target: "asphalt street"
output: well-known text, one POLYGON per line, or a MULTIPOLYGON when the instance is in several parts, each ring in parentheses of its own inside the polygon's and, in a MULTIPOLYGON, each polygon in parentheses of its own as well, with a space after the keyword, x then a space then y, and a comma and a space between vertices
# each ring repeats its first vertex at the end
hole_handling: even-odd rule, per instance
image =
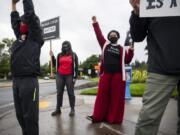
MULTIPOLYGON (((12 87, 1 87, 0 90, 0 114, 2 114, 13 109, 14 108, 13 99, 13 94, 12 87)), ((43 97, 48 96, 52 94, 56 93, 56 83, 54 82, 49 82, 47 83, 40 83, 39 87, 40 97, 40 98, 43 97)), ((79 86, 88 82, 90 81, 86 80, 77 80, 75 86, 79 86)))

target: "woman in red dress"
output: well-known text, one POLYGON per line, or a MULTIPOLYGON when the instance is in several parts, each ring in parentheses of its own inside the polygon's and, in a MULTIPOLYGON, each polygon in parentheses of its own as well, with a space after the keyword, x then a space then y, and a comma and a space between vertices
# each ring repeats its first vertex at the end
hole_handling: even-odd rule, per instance
POLYGON ((119 124, 122 123, 123 119, 124 112, 125 98, 125 64, 126 64, 130 63, 133 57, 134 51, 133 46, 130 46, 128 50, 127 50, 119 44, 118 45, 118 40, 120 36, 119 32, 115 30, 110 31, 107 37, 109 41, 108 40, 107 42, 102 33, 96 18, 94 15, 92 18, 94 30, 98 41, 102 51, 101 64, 100 73, 100 77, 98 89, 98 93, 96 99, 94 107, 94 111, 92 116, 87 116, 87 119, 91 120, 93 123, 105 121, 109 123, 119 124))

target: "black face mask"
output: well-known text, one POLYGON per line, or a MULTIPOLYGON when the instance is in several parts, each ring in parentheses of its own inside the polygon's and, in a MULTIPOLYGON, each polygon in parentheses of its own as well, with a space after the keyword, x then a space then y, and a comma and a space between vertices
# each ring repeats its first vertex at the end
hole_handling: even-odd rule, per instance
POLYGON ((111 43, 115 44, 116 43, 117 43, 118 38, 116 37, 110 37, 110 39, 109 39, 111 43))
POLYGON ((68 46, 63 46, 62 48, 62 52, 66 54, 70 52, 70 47, 68 46))

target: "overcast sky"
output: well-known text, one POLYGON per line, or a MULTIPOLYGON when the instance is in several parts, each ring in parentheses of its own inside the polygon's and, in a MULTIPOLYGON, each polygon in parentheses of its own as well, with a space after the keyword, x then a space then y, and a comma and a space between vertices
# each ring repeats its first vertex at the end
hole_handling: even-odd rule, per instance
MULTIPOLYGON (((72 44, 72 49, 76 52, 78 56, 80 61, 84 61, 85 59, 93 54, 100 54, 101 52, 100 48, 97 41, 93 30, 92 25, 91 16, 96 15, 101 28, 104 35, 106 37, 109 31, 113 29, 117 30, 121 33, 121 38, 118 42, 123 46, 126 35, 126 32, 129 28, 129 21, 130 13, 132 9, 129 3, 129 0, 34 0, 35 10, 36 14, 40 17, 41 21, 44 21, 55 17, 60 16, 60 39, 52 41, 52 45, 54 54, 57 55, 57 53, 61 51, 61 45, 64 40, 69 40, 72 44)), ((0 3, 0 40, 6 37, 11 38, 15 38, 14 34, 11 28, 10 21, 11 4, 11 0, 1 0, 0 3)), ((146 42, 142 42, 144 43, 139 43, 135 44, 135 55, 133 61, 137 59, 140 61, 146 61, 147 57, 145 54, 144 50, 146 42)), ((50 44, 47 40, 42 48, 41 59, 41 65, 49 61, 49 48, 50 44)), ((22 16, 22 0, 20 0, 21 2, 17 4, 17 9, 22 16)))

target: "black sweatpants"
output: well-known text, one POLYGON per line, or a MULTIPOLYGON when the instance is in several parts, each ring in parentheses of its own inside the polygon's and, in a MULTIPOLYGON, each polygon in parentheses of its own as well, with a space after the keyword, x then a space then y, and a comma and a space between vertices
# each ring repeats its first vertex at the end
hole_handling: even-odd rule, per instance
POLYGON ((177 108, 178 112, 176 113, 178 113, 178 117, 177 130, 177 135, 179 135, 180 133, 180 82, 179 80, 177 88, 178 92, 177 103, 177 108))
POLYGON ((63 95, 65 86, 66 86, 68 94, 69 100, 69 102, 71 109, 74 109, 75 103, 75 98, 74 89, 73 76, 71 75, 63 75, 57 74, 56 80, 57 90, 57 104, 56 109, 59 110, 63 103, 63 95))
POLYGON ((17 78, 13 78, 13 90, 14 102, 16 113, 17 119, 22 129, 23 135, 39 135, 39 123, 38 125, 39 117, 39 86, 38 81, 36 77, 19 77, 17 78))

